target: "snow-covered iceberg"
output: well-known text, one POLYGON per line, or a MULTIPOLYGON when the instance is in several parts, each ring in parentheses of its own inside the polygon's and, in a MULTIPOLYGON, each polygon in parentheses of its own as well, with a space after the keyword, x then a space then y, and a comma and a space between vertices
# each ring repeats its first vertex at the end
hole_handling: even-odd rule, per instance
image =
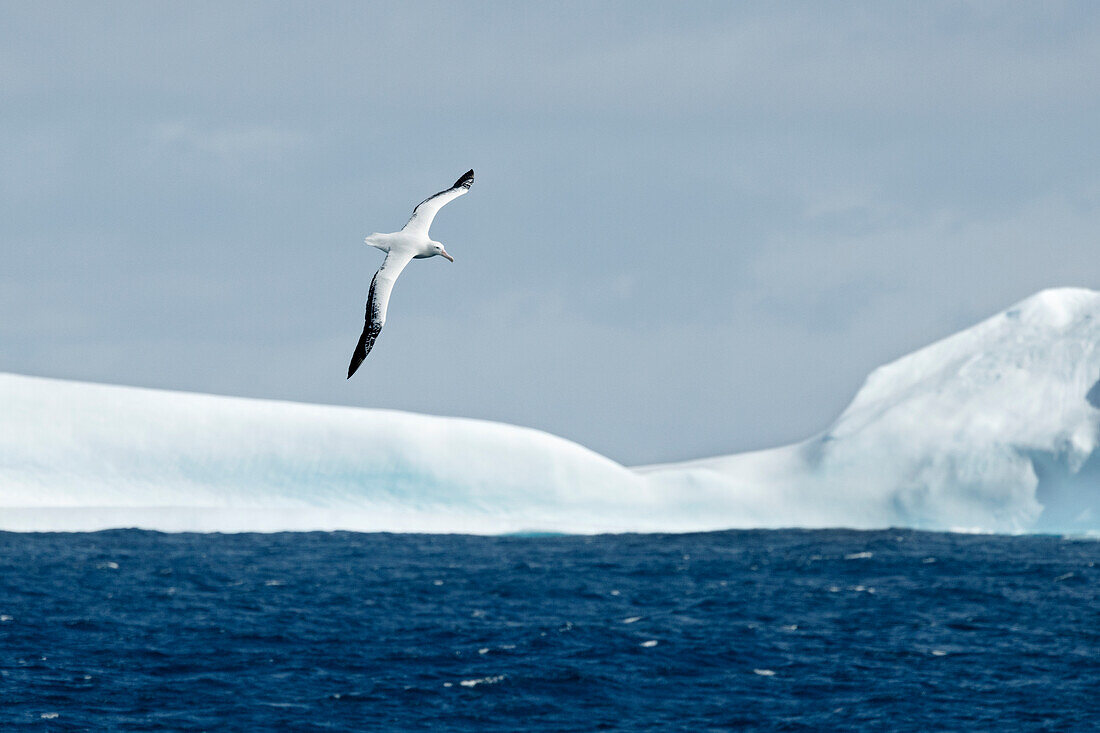
POLYGON ((1097 456, 1100 393, 1100 293, 1075 288, 1043 291, 1000 314, 875 371, 840 418, 823 433, 797 445, 739 455, 630 469, 569 441, 535 430, 481 421, 404 413, 189 394, 0 374, 0 530, 70 530, 128 526, 168 530, 225 531, 323 529, 492 533, 524 531, 684 531, 736 527, 827 526, 1088 532, 1100 528, 1100 460, 1097 456))
POLYGON ((976 325, 873 371, 842 415, 824 432, 800 444, 776 449, 642 469, 652 479, 676 483, 725 484, 729 493, 743 498, 746 512, 740 526, 903 526, 934 529, 967 529, 1001 531, 1093 531, 1100 527, 1100 458, 1097 453, 1100 393, 1100 292, 1066 288, 1043 291, 976 325))

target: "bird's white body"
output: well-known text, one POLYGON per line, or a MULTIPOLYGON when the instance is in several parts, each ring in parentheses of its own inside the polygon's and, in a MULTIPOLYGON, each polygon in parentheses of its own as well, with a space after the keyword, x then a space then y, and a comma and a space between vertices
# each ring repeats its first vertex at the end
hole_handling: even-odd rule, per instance
POLYGON ((354 373, 371 349, 385 321, 391 292, 395 281, 407 264, 413 259, 421 259, 440 255, 453 262, 453 258, 447 252, 441 243, 430 239, 429 228, 436 214, 442 206, 467 192, 472 184, 474 176, 472 170, 462 176, 451 188, 433 195, 419 204, 401 231, 392 233, 375 233, 364 238, 366 243, 388 254, 373 278, 367 303, 364 329, 349 366, 348 379, 354 373))
POLYGON ((410 259, 422 259, 440 254, 439 250, 444 246, 440 243, 432 240, 427 237, 403 231, 392 233, 374 233, 365 238, 364 242, 387 253, 395 252, 401 254, 410 254, 410 259))

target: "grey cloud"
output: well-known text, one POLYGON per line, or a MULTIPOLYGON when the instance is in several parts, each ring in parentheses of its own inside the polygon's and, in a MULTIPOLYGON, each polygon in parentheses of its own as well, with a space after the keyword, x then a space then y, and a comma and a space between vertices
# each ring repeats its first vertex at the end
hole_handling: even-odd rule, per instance
POLYGON ((1090 4, 927 3, 920 5, 826 3, 566 4, 114 4, 7 4, 0 43, 0 369, 134 384, 485 417, 550 429, 627 462, 646 462, 763 446, 804 437, 827 424, 872 368, 1050 285, 1096 285, 1100 151, 1094 131, 1100 104, 1100 12, 1090 4), (401 227, 413 204, 470 166, 479 172, 472 194, 444 210, 432 230, 458 261, 412 265, 396 287, 389 322, 361 381, 342 379, 378 254, 360 244, 364 233, 401 227))

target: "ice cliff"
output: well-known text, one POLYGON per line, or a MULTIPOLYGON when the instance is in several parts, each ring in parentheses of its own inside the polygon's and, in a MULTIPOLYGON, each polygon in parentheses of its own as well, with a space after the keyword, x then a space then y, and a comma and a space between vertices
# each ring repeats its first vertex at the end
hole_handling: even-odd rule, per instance
POLYGON ((1100 526, 1100 460, 1096 453, 1100 418, 1100 293, 1079 289, 1045 290, 977 325, 875 370, 846 410, 826 431, 800 444, 759 452, 631 470, 576 444, 539 431, 476 420, 179 393, 0 374, 0 529, 59 530, 132 526, 168 530, 220 531, 322 529, 496 533, 514 531, 677 531, 743 527, 825 526, 1095 532, 1100 526))

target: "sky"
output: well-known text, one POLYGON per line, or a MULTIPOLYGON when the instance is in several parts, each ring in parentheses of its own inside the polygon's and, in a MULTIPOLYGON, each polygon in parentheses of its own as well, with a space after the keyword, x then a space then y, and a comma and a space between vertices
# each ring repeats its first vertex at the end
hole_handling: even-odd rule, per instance
POLYGON ((141 386, 484 418, 548 430, 630 465, 729 453, 798 441, 828 427, 873 368, 959 330, 1045 287, 1100 284, 1100 4, 964 2, 480 3, 0 2, 0 371, 141 386), (361 238, 402 227, 416 202, 449 185, 470 167, 478 174, 471 193, 442 209, 430 231, 457 260, 414 260, 394 288, 385 329, 357 376, 344 380, 372 274, 384 256, 361 238))

